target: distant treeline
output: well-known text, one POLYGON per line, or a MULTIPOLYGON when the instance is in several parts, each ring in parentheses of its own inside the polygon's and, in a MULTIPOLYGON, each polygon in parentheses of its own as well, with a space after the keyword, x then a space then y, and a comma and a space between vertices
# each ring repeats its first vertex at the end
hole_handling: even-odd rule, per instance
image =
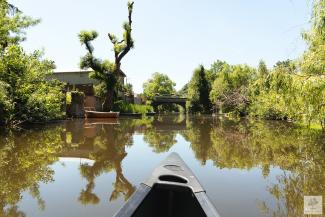
POLYGON ((247 65, 232 65, 220 60, 215 61, 210 68, 206 69, 201 65, 195 70, 192 78, 189 83, 185 85, 178 93, 189 98, 188 107, 190 112, 204 112, 231 113, 237 115, 247 115, 260 117, 270 119, 287 119, 304 122, 309 124, 314 123, 320 123, 324 128, 325 122, 325 0, 314 1, 313 16, 311 22, 311 28, 309 32, 304 32, 303 36, 307 43, 308 47, 302 56, 296 60, 291 60, 279 61, 269 70, 262 59, 257 68, 251 67, 247 65))

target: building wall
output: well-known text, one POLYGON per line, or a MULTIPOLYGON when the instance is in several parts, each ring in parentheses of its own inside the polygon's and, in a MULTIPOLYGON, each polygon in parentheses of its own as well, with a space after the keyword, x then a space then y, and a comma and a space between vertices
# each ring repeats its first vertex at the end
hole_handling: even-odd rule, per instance
POLYGON ((87 96, 94 96, 94 89, 93 84, 76 84, 74 85, 66 85, 67 91, 69 91, 76 90, 84 93, 86 97, 87 96))
POLYGON ((66 83, 71 85, 82 84, 98 84, 98 81, 94 79, 90 79, 89 77, 89 73, 92 71, 74 71, 72 72, 55 72, 51 75, 48 76, 49 79, 58 79, 58 80, 66 83))

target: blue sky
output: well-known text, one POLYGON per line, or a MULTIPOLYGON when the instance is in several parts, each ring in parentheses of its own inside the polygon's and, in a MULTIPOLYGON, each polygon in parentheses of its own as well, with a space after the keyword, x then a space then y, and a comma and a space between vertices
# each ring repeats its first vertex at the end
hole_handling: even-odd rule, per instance
MULTIPOLYGON (((135 48, 122 60, 122 69, 127 75, 127 80, 133 84, 135 92, 142 92, 142 83, 148 79, 153 72, 161 72, 166 74, 178 84, 175 88, 179 89, 190 80, 194 68, 201 64, 209 67, 214 60, 221 59, 233 64, 244 63, 256 66, 260 59, 264 59, 269 67, 279 60, 292 59, 299 57, 305 49, 305 44, 301 37, 301 32, 308 29, 312 4, 312 0, 169 0, 135 0, 133 22, 133 35, 135 42, 135 48)), ((79 68, 79 60, 86 50, 80 45, 77 35, 81 30, 96 30, 100 34, 94 44, 95 55, 103 59, 108 58, 113 60, 112 47, 107 37, 108 31, 121 37, 122 31, 122 24, 127 18, 127 0, 58 0, 54 1, 46 0, 13 0, 9 2, 17 6, 26 14, 42 20, 40 24, 28 30, 27 39, 23 46, 29 51, 37 49, 44 49, 46 58, 54 60, 58 70, 75 70, 79 68)))

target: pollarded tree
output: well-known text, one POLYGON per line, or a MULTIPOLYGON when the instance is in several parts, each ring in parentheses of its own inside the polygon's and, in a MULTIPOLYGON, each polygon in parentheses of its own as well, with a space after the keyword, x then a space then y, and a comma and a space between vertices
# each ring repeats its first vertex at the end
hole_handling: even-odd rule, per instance
POLYGON ((128 2, 128 21, 123 24, 124 31, 122 40, 119 40, 114 34, 108 33, 108 37, 113 45, 115 59, 114 63, 108 60, 103 61, 93 56, 94 48, 90 42, 97 38, 98 34, 96 31, 80 31, 79 36, 80 42, 85 45, 88 52, 85 56, 81 58, 80 67, 83 69, 91 68, 95 71, 89 76, 100 81, 102 86, 105 91, 105 98, 103 106, 103 111, 108 111, 112 109, 114 102, 116 94, 117 89, 119 86, 119 81, 118 77, 121 72, 121 62, 123 58, 134 46, 134 42, 131 35, 132 29, 132 16, 133 6, 134 2, 128 2))
POLYGON ((188 105, 189 111, 194 112, 210 112, 211 106, 211 102, 209 98, 210 86, 208 82, 206 77, 206 73, 204 68, 201 64, 197 69, 195 69, 194 73, 190 82, 189 81, 188 90, 188 105))

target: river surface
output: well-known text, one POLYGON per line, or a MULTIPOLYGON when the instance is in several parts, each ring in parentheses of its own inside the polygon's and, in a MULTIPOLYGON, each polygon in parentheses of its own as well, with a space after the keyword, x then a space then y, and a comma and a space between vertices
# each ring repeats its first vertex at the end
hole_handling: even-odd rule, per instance
POLYGON ((197 176, 215 206, 222 217, 236 217, 283 216, 298 217, 303 216, 303 195, 321 195, 325 202, 325 134, 318 130, 312 130, 295 126, 289 123, 276 121, 234 120, 223 117, 199 116, 161 116, 139 119, 120 118, 119 120, 75 120, 34 127, 14 132, 0 132, 0 217, 111 217, 132 194, 140 183, 148 177, 157 164, 172 152, 177 152, 197 176))

